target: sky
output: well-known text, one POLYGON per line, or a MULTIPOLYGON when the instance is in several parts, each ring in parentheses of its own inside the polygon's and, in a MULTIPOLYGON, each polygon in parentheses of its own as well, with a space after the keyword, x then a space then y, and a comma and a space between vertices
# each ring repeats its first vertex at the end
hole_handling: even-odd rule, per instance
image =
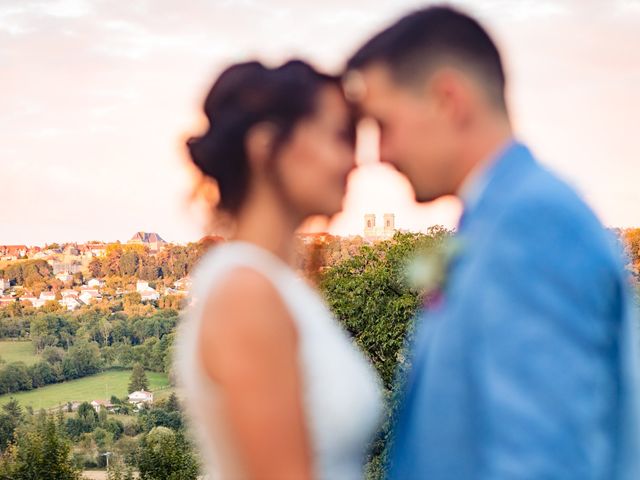
MULTIPOLYGON (((189 0, 0 0, 0 244, 40 245, 49 242, 129 239, 137 230, 157 232, 168 241, 183 242, 196 240, 203 235, 203 213, 189 201, 192 183, 183 141, 202 129, 201 103, 216 74, 230 63, 255 58, 274 65, 292 57, 303 57, 329 72, 338 72, 347 57, 369 36, 407 12, 430 3, 405 0, 189 0)), ((576 187, 608 227, 640 226, 640 159, 638 114, 640 103, 640 0, 470 0, 451 3, 478 17, 494 36, 502 52, 508 79, 508 102, 517 136, 529 145, 540 160, 576 187)), ((358 153, 363 166, 352 175, 344 210, 327 228, 342 235, 362 233, 364 213, 395 213, 397 228, 422 231, 435 223, 454 227, 460 209, 452 198, 425 205, 414 204, 407 182, 398 174, 376 162, 370 147, 358 153)))

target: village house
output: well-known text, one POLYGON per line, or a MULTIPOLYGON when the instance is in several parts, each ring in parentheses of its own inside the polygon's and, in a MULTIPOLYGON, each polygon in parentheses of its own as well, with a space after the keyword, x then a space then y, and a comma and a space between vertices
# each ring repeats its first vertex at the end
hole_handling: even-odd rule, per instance
POLYGON ((107 401, 101 400, 92 400, 91 405, 97 413, 100 413, 101 409, 103 409, 103 408, 108 411, 112 411, 114 406, 114 405, 107 401))
POLYGON ((138 408, 144 404, 153 404, 153 393, 145 390, 141 390, 139 391, 134 391, 128 395, 128 401, 133 404, 138 408))
POLYGON ((164 295, 171 295, 184 296, 188 295, 188 292, 184 290, 178 290, 170 287, 166 287, 164 291, 164 295))
POLYGON ((191 288, 192 283, 191 278, 187 276, 175 281, 173 285, 176 290, 187 291, 191 288))
POLYGON ((77 308, 81 306, 81 304, 78 300, 77 297, 71 296, 63 296, 63 297, 59 302, 60 305, 64 307, 69 311, 73 311, 77 308))
POLYGON ((87 286, 97 288, 102 287, 104 284, 105 283, 100 280, 95 278, 91 278, 87 283, 86 282, 87 286))
POLYGON ((4 296, 0 296, 0 308, 3 307, 7 306, 15 302, 17 298, 7 295, 2 295, 4 296))
POLYGON ((30 257, 33 259, 49 259, 51 255, 48 251, 42 251, 42 250, 37 252, 30 257))
POLYGON ((64 283, 65 283, 69 282, 73 280, 73 275, 66 271, 64 271, 55 275, 55 278, 59 280, 64 283))
POLYGON ((62 253, 67 256, 79 256, 80 252, 76 244, 70 243, 71 244, 66 244, 63 249, 62 253))
POLYGON ((150 287, 148 282, 143 280, 138 280, 136 283, 136 291, 139 293, 149 289, 150 287))
POLYGON ((297 238, 301 240, 304 245, 317 244, 322 244, 326 243, 332 236, 331 234, 324 232, 320 232, 316 233, 301 233, 297 234, 297 238))
POLYGON ((49 291, 42 291, 40 294, 39 299, 45 302, 48 301, 52 301, 56 299, 56 295, 55 292, 49 291))
POLYGON ((27 245, 4 245, 0 247, 0 259, 9 261, 18 259, 26 256, 28 249, 27 245))
POLYGON ((79 298, 83 303, 88 305, 94 301, 98 301, 102 299, 102 297, 98 291, 94 289, 84 289, 79 296, 79 298))
POLYGON ((35 307, 36 302, 38 302, 38 298, 30 294, 22 295, 19 299, 21 302, 30 304, 31 306, 35 307))
POLYGON ((77 298, 79 296, 79 292, 77 290, 71 289, 65 289, 61 291, 61 294, 62 298, 69 297, 73 297, 77 298))
POLYGON ((41 308, 47 302, 44 299, 36 297, 32 295, 29 295, 20 297, 21 301, 30 303, 32 307, 37 308, 41 308))
POLYGON ((141 232, 137 232, 127 243, 132 244, 138 244, 143 245, 148 247, 151 253, 156 253, 163 249, 166 246, 167 242, 163 239, 156 233, 141 232))
POLYGON ((102 257, 106 256, 106 245, 103 243, 98 243, 92 242, 94 243, 78 244, 77 248, 80 254, 84 256, 89 258, 96 257, 102 257))
POLYGON ((145 302, 148 301, 154 301, 158 300, 160 296, 158 292, 155 290, 151 288, 148 289, 141 292, 140 293, 141 297, 141 301, 145 302))
POLYGON ((41 247, 35 246, 31 246, 33 247, 29 247, 27 250, 26 256, 31 259, 34 255, 42 250, 41 247))
POLYGON ((0 293, 1 293, 6 290, 9 290, 10 288, 10 280, 6 279, 0 278, 0 293))

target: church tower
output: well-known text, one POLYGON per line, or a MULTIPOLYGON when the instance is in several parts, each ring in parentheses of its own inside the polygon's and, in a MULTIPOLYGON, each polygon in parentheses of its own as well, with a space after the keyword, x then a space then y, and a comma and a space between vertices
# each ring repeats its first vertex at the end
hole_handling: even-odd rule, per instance
POLYGON ((365 222, 365 224, 364 233, 365 237, 371 237, 376 235, 376 218, 375 214, 365 214, 364 218, 365 222))
POLYGON ((385 213, 383 219, 384 217, 384 232, 385 236, 392 236, 395 232, 395 215, 391 213, 385 213))

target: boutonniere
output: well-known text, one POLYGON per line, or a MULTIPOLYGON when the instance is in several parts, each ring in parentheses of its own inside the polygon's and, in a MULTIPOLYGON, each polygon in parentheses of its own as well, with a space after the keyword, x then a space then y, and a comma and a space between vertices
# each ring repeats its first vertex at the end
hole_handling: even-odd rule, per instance
POLYGON ((409 287, 424 295, 425 301, 425 306, 432 306, 440 301, 446 283, 450 265, 454 259, 460 255, 463 244, 460 238, 454 237, 450 237, 436 246, 432 246, 428 249, 421 249, 415 252, 413 256, 408 260, 405 270, 405 274, 409 287))

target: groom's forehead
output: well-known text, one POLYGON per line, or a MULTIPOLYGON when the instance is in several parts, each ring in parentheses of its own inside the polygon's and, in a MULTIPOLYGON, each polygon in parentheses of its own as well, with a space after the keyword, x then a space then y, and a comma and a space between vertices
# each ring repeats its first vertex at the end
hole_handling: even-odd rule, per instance
POLYGON ((343 83, 346 97, 350 101, 362 109, 368 110, 377 108, 383 103, 390 100, 394 93, 396 86, 391 74, 390 68, 380 62, 366 67, 360 70, 353 70, 347 73, 343 83))

